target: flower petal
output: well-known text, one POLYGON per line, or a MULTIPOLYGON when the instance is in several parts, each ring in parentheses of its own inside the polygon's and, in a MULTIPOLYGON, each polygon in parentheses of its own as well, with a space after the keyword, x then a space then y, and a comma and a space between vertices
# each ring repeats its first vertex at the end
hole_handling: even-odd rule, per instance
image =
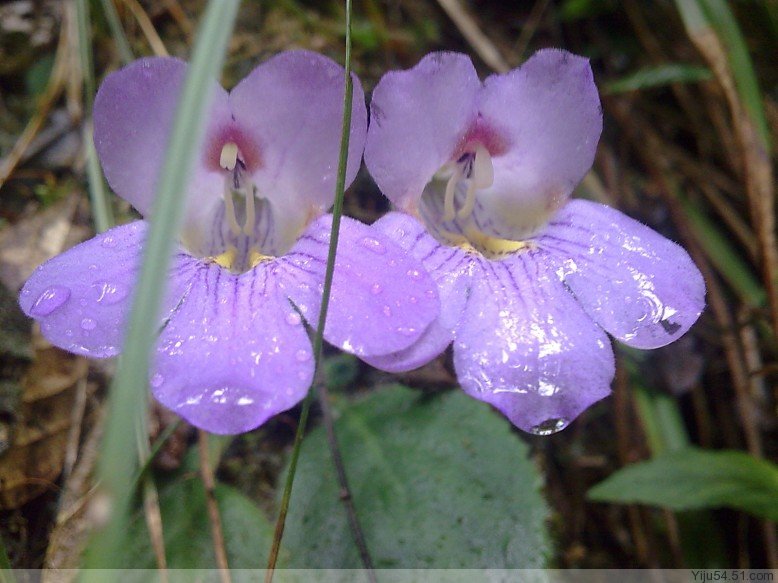
MULTIPOLYGON (((54 345, 77 354, 98 358, 110 357, 119 353, 125 330, 125 322, 130 309, 132 294, 140 262, 147 225, 144 221, 139 221, 117 227, 78 245, 41 265, 31 276, 21 291, 20 304, 26 314, 40 322, 43 334, 54 345)), ((195 263, 187 256, 178 256, 172 269, 168 295, 161 312, 164 319, 184 294, 195 263)))
POLYGON ((432 237, 420 223, 411 216, 401 213, 389 213, 374 223, 373 228, 383 233, 423 265, 437 285, 440 299, 440 315, 429 326, 419 340, 406 349, 390 354, 363 358, 366 362, 375 367, 388 372, 403 372, 422 366, 443 352, 453 340, 463 314, 471 283, 473 262, 471 256, 460 248, 442 245, 432 237))
MULTIPOLYGON (((261 196, 269 198, 277 206, 307 211, 311 205, 322 212, 333 204, 338 163, 343 111, 344 69, 330 59, 310 51, 288 51, 273 57, 256 68, 231 91, 229 102, 238 127, 258 145, 260 161, 252 175, 261 196)), ((346 184, 350 184, 359 169, 367 127, 367 113, 360 81, 353 75, 353 107, 346 184)))
POLYGON ((537 241, 539 245, 554 257, 565 283, 592 318, 608 332, 621 341, 636 348, 656 348, 671 343, 685 333, 698 318, 705 305, 705 284, 701 274, 684 249, 637 221, 610 207, 584 200, 572 200, 558 213, 537 241))
POLYGON ((510 144, 503 155, 493 157, 494 182, 491 187, 478 191, 479 215, 491 219, 484 227, 490 235, 518 240, 537 229, 566 201, 573 190, 591 167, 602 128, 602 116, 598 94, 588 60, 561 50, 540 50, 519 68, 504 75, 496 75, 487 79, 479 103, 479 110, 486 125, 495 128, 510 144))
POLYGON ((608 395, 614 372, 614 358, 608 338, 586 314, 549 269, 541 263, 543 254, 524 251, 503 262, 480 261, 480 273, 474 274, 472 289, 454 347, 454 365, 463 389, 471 396, 492 404, 500 410, 517 426, 526 431, 543 434, 560 430, 590 405, 608 395))
POLYGON ((383 193, 403 210, 412 210, 420 198, 425 186, 445 163, 449 161, 476 116, 476 99, 481 83, 469 57, 460 53, 439 52, 426 55, 414 68, 404 71, 391 71, 383 76, 373 93, 371 103, 371 122, 365 147, 365 161, 369 171, 383 193))
MULTIPOLYGON (((438 316, 439 304, 435 283, 419 262, 408 256, 387 237, 375 229, 345 216, 342 221, 328 314, 324 337, 331 343, 359 356, 388 354, 406 348, 418 339, 427 327, 438 316)), ((284 284, 288 295, 309 323, 314 327, 318 324, 332 216, 327 214, 311 224, 289 253, 280 260, 285 271, 284 284)))
POLYGON ((273 415, 291 408, 304 397, 313 377, 314 366, 311 345, 299 316, 278 289, 273 273, 274 262, 266 262, 239 276, 232 274, 213 263, 201 265, 189 292, 163 331, 157 345, 155 370, 150 380, 153 395, 162 403, 195 425, 213 433, 232 434, 248 431, 260 425, 273 415))
MULTIPOLYGON (((95 144, 103 170, 112 189, 146 217, 151 210, 157 183, 165 157, 179 96, 188 66, 183 61, 173 58, 142 58, 107 76, 100 87, 94 102, 94 130, 95 144)), ((225 185, 221 171, 202 156, 195 164, 194 173, 189 189, 188 209, 199 209, 205 202, 209 206, 221 197, 225 185)), ((218 126, 228 124, 230 117, 226 92, 214 81, 208 133, 218 126)))

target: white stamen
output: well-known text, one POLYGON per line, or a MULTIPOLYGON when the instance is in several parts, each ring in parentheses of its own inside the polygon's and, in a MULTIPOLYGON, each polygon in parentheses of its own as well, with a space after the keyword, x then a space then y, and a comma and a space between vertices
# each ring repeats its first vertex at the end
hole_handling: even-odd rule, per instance
POLYGON ((224 199, 225 205, 225 216, 231 231, 234 236, 238 236, 241 232, 241 228, 237 221, 234 201, 233 199, 232 188, 233 176, 229 175, 225 177, 224 199))
POLYGON ((457 185, 462 176, 462 170, 459 164, 457 165, 447 183, 445 192, 444 205, 443 222, 447 222, 452 220, 456 217, 456 212, 454 206, 454 200, 456 188, 457 185))
POLYGON ((237 165, 238 155, 238 145, 232 142, 229 142, 224 144, 221 151, 219 164, 224 170, 233 171, 237 165))
POLYGON ((494 172, 491 157, 488 151, 480 142, 476 147, 469 184, 466 192, 466 196, 464 204, 459 210, 457 214, 457 218, 464 219, 470 216, 474 209, 476 201, 476 191, 490 187, 494 181, 494 172))

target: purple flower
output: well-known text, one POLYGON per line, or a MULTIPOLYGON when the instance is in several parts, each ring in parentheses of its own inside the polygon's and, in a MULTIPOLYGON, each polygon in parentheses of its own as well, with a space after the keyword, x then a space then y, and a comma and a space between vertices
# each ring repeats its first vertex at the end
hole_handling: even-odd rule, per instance
MULTIPOLYGON (((332 216, 324 213, 333 203, 342 117, 343 69, 331 60, 314 53, 299 51, 280 54, 258 67, 229 93, 214 83, 212 105, 202 148, 189 188, 179 250, 171 267, 150 382, 155 398, 196 425, 218 434, 248 431, 303 399, 315 369, 311 344, 302 319, 317 325, 332 216)), ((143 220, 109 230, 47 262, 36 271, 22 289, 20 303, 26 313, 40 322, 44 335, 55 345, 86 356, 108 357, 119 353, 147 227, 143 220)), ((380 355, 404 349, 418 337, 439 312, 436 285, 419 264, 383 234, 352 219, 343 218, 325 339, 359 356, 380 355)), ((147 217, 150 211, 186 66, 177 59, 144 59, 108 76, 98 92, 94 106, 95 142, 106 175, 113 189, 147 217)), ((359 167, 366 132, 367 116, 362 89, 356 78, 347 178, 352 181, 359 167)))
POLYGON ((366 165, 385 195, 407 214, 391 213, 374 225, 423 262, 438 284, 442 313, 415 344, 392 355, 366 359, 389 372, 415 368, 444 350, 453 341, 454 363, 461 385, 468 394, 496 406, 519 428, 542 435, 560 430, 591 404, 607 395, 614 372, 614 358, 606 332, 634 348, 657 348, 678 339, 695 322, 704 306, 705 282, 684 249, 614 209, 584 200, 567 201, 573 189, 591 167, 602 126, 600 102, 587 59, 560 50, 542 50, 520 68, 481 83, 468 57, 453 53, 430 54, 411 70, 386 73, 374 91, 365 154, 366 165))

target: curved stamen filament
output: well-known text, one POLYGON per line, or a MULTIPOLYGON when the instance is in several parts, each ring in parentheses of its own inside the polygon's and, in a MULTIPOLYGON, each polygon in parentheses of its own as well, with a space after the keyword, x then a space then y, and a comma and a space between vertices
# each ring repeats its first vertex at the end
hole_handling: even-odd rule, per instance
POLYGON ((465 219, 471 215, 475 207, 476 201, 476 191, 488 188, 494 183, 494 171, 491 156, 486 148, 480 142, 473 153, 463 156, 456 165, 453 173, 447 182, 444 200, 444 211, 442 219, 445 222, 453 220, 454 218, 465 219), (464 203, 459 210, 455 212, 455 198, 457 185, 464 177, 467 181, 467 186, 464 203))
POLYGON ((225 216, 231 232, 234 236, 238 236, 241 232, 241 228, 237 221, 235 205, 233 198, 233 189, 232 187, 233 179, 232 175, 228 175, 225 179, 224 197, 225 209, 225 216))
POLYGON ((256 210, 254 189, 253 185, 249 183, 246 187, 245 197, 246 203, 246 217, 243 229, 243 233, 246 235, 250 235, 254 232, 256 215, 256 210))

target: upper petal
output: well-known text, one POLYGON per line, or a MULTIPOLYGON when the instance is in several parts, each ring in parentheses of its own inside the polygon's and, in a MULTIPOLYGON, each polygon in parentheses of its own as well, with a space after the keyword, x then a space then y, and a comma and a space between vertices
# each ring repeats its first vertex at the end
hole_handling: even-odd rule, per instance
POLYGON ((685 333, 698 318, 705 306, 705 285, 702 275, 684 249, 637 221, 610 207, 585 200, 572 200, 558 213, 537 241, 552 256, 559 266, 559 272, 565 283, 592 318, 609 333, 626 344, 639 348, 656 348, 670 343, 685 333))
MULTIPOLYGON (((131 306, 132 295, 140 263, 147 225, 144 221, 137 221, 108 231, 74 247, 40 266, 24 285, 20 297, 20 305, 25 313, 41 323, 42 333, 52 344, 74 353, 97 358, 109 357, 118 354, 124 337, 126 320, 131 306)), ((185 255, 178 255, 171 269, 167 296, 161 311, 161 318, 165 319, 183 295, 194 270, 194 260, 185 255)))
POLYGON ((500 410, 519 428, 536 433, 548 433, 561 429, 590 405, 608 395, 614 372, 614 361, 609 339, 587 315, 543 262, 542 253, 523 252, 501 262, 481 261, 481 272, 475 274, 463 321, 454 344, 454 364, 462 387, 469 395, 492 404, 500 410))
POLYGON ((421 263, 436 283, 440 300, 440 314, 428 327, 422 336, 408 348, 391 354, 363 358, 372 366, 388 372, 403 372, 422 366, 443 352, 452 341, 462 319, 472 278, 473 256, 460 248, 443 245, 433 238, 417 220, 407 214, 394 212, 386 215, 374 223, 373 228, 383 233, 421 263))
MULTIPOLYGON (((324 337, 330 342, 359 356, 388 354, 406 348, 418 339, 438 314, 439 304, 435 283, 419 262, 412 258, 381 232, 345 216, 342 220, 324 337)), ((311 224, 289 253, 280 260, 283 266, 285 291, 309 323, 317 325, 321 303, 332 216, 326 215, 311 224)))
MULTIPOLYGON (((188 66, 178 58, 142 58, 119 70, 108 75, 102 83, 95 99, 93 112, 95 146, 105 175, 112 189, 145 216, 149 215, 156 192, 157 183, 165 158, 179 97, 188 66)), ((205 205, 210 206, 221 197, 224 185, 223 174, 202 155, 197 159, 189 188, 187 209, 198 209, 205 205)), ((212 133, 216 128, 229 123, 230 117, 226 92, 215 81, 212 86, 212 101, 206 133, 212 133)))
MULTIPOLYGON (((229 101, 237 126, 250 137, 259 150, 259 165, 252 174, 261 196, 269 198, 277 205, 284 205, 304 214, 311 205, 323 211, 333 205, 342 125, 344 86, 344 69, 327 57, 308 51, 289 51, 277 55, 257 67, 231 91, 229 101)), ((353 75, 353 107, 346 179, 346 186, 353 180, 360 166, 367 126, 367 114, 363 90, 357 76, 353 75)))
POLYGON ((538 51, 519 68, 504 75, 496 75, 487 79, 479 100, 479 110, 485 124, 501 134, 508 144, 504 154, 493 157, 494 183, 490 188, 480 190, 478 198, 481 213, 493 221, 488 234, 505 238, 520 239, 544 224, 552 212, 561 206, 592 165, 602 126, 602 116, 599 98, 588 59, 560 50, 549 49, 538 51))
POLYGON ((428 54, 414 68, 403 71, 390 71, 383 76, 373 92, 371 103, 371 121, 365 148, 365 162, 370 173, 384 194, 397 205, 405 210, 412 210, 422 193, 425 186, 442 165, 449 161, 476 116, 476 99, 481 83, 469 57, 460 53, 441 52, 428 54))
POLYGON ((314 368, 311 345, 299 316, 279 292, 272 273, 275 262, 260 263, 254 270, 238 275, 231 274, 214 263, 202 265, 188 293, 162 332, 157 345, 154 372, 150 379, 153 394, 162 403, 195 425, 213 433, 230 434, 248 431, 260 425, 273 415, 292 407, 304 397, 312 380, 314 368))

